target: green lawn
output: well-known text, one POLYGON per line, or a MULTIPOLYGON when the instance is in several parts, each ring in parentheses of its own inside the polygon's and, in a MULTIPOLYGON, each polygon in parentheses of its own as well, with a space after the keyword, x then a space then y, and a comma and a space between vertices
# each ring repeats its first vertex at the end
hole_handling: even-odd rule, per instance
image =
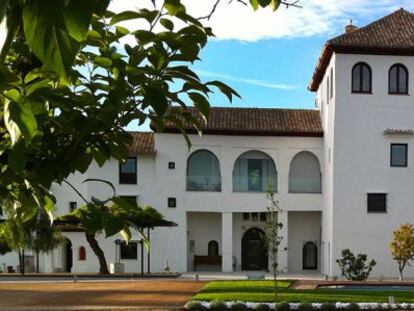
MULTIPOLYGON (((396 301, 400 303, 405 302, 414 302, 414 291, 372 291, 350 290, 323 289, 313 290, 288 289, 292 281, 281 281, 277 283, 280 288, 279 293, 279 301, 288 302, 314 302, 318 303, 327 302, 388 302, 388 296, 394 296, 396 301)), ((213 281, 207 284, 202 291, 193 297, 193 300, 198 300, 209 301, 216 300, 233 301, 237 300, 241 301, 260 302, 272 302, 274 298, 273 287, 273 281, 213 281)))

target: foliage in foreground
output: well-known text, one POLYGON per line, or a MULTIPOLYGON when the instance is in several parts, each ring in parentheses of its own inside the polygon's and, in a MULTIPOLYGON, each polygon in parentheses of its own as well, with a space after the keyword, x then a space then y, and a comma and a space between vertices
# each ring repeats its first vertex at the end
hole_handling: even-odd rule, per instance
POLYGON ((414 225, 406 223, 408 224, 402 224, 398 229, 393 232, 393 239, 390 246, 393 259, 397 262, 398 266, 399 276, 399 280, 402 281, 403 279, 403 272, 406 266, 410 265, 410 261, 414 260, 414 225))
POLYGON ((341 251, 341 258, 336 260, 338 264, 341 271, 342 276, 345 276, 346 279, 356 281, 362 281, 367 279, 373 268, 376 264, 376 260, 371 260, 368 262, 367 254, 358 254, 356 257, 349 249, 345 249, 341 251))

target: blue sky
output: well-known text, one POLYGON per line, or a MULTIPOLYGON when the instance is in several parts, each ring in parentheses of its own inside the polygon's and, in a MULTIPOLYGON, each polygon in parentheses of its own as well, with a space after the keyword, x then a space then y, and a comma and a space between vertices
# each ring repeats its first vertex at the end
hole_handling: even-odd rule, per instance
MULTIPOLYGON (((244 6, 234 1, 230 4, 224 0, 208 23, 217 37, 209 42, 201 54, 201 61, 194 64, 193 68, 204 81, 217 79, 227 83, 239 92, 243 99, 236 99, 231 105, 223 96, 213 95, 211 99, 212 106, 255 107, 314 108, 314 94, 308 91, 307 87, 323 44, 329 39, 342 33, 344 27, 352 19, 354 25, 363 26, 402 7, 408 10, 414 11, 414 0, 300 0, 301 9, 280 7, 276 13, 266 8, 255 12, 249 7, 244 6)), ((192 16, 203 16, 208 13, 215 0, 182 0, 192 16)), ((112 0, 111 9, 115 11, 131 9, 139 2, 140 6, 147 0, 134 1, 112 0)), ((128 28, 138 28, 138 25, 128 24, 128 28)), ((147 124, 139 129, 148 129, 147 124)), ((133 125, 130 129, 137 129, 133 125)))

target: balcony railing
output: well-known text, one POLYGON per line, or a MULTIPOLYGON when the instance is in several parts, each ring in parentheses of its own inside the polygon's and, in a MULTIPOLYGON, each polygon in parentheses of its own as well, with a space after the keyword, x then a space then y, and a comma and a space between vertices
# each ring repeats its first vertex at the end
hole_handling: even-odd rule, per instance
POLYGON ((221 182, 218 177, 204 176, 187 176, 187 191, 206 191, 217 192, 221 191, 221 182))

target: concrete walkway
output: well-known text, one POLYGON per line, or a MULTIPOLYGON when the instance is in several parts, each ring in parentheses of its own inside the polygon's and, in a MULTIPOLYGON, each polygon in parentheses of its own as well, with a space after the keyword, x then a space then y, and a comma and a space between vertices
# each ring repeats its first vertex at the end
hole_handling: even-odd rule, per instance
MULTIPOLYGON (((220 272, 213 272, 190 272, 184 273, 177 279, 190 280, 201 280, 205 281, 214 280, 245 280, 252 279, 250 280, 261 279, 273 279, 273 274, 257 271, 245 271, 228 273, 220 272)), ((291 280, 295 279, 306 280, 320 281, 325 280, 325 276, 319 273, 314 273, 310 272, 305 274, 282 274, 278 275, 278 279, 285 280, 291 280)))

